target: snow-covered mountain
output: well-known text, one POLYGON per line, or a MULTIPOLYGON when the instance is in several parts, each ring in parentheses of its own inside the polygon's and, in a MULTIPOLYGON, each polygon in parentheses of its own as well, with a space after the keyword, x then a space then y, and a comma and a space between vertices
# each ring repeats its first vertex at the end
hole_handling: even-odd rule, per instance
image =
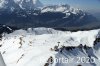
POLYGON ((23 9, 28 10, 26 9, 31 10, 35 8, 42 7, 44 5, 38 0, 0 0, 0 10, 5 9, 13 11, 14 10, 15 10, 23 9))
POLYGON ((62 5, 52 5, 48 6, 44 5, 43 7, 43 4, 38 0, 1 0, 0 3, 0 24, 4 24, 10 26, 14 26, 20 28, 25 28, 36 27, 34 28, 39 27, 54 27, 52 28, 56 27, 60 28, 61 27, 66 27, 70 30, 71 28, 73 31, 73 28, 78 29, 84 29, 86 27, 87 27, 86 29, 90 29, 96 27, 98 27, 100 23, 98 21, 94 16, 83 11, 79 9, 71 7, 70 6, 66 4, 62 5), (89 25, 91 27, 88 27, 89 25))
POLYGON ((76 14, 81 13, 82 13, 82 10, 78 9, 76 9, 67 4, 63 4, 65 5, 54 5, 48 6, 44 6, 41 11, 42 13, 47 12, 59 12, 66 13, 66 15, 70 15, 70 13, 76 14))
POLYGON ((79 29, 87 27, 87 29, 90 29, 94 27, 98 27, 99 23, 97 19, 92 15, 82 11, 78 9, 74 9, 73 11, 73 8, 68 9, 67 5, 64 5, 60 6, 53 6, 45 7, 41 8, 37 10, 38 9, 34 10, 17 10, 19 11, 8 12, 8 10, 6 11, 1 11, 0 14, 0 21, 1 21, 0 23, 3 24, 11 26, 13 26, 21 28, 25 28, 36 27, 34 28, 39 27, 59 27, 57 28, 63 27, 67 27, 69 29, 73 28, 78 29, 79 29), (55 7, 55 11, 54 8, 54 7, 55 7), (88 27, 89 26, 91 27, 88 27))
POLYGON ((3 58, 5 60, 0 63, 5 62, 6 66, 67 66, 65 65, 70 66, 100 66, 100 42, 100 29, 95 30, 83 31, 72 32, 70 31, 64 31, 54 30, 56 29, 63 28, 63 27, 68 30, 87 29, 89 29, 100 26, 100 23, 96 22, 99 21, 93 16, 92 15, 82 11, 83 10, 73 8, 66 4, 64 5, 57 5, 43 6, 43 4, 38 0, 0 0, 0 24, 6 24, 4 25, 0 25, 0 62, 3 58), (40 27, 53 27, 51 28, 38 28, 40 27), (20 29, 18 31, 18 28, 22 28, 20 29), (22 30, 25 29, 27 30, 22 30), (52 61, 54 62, 49 62, 52 61), (58 63, 57 61, 58 59, 58 63))
POLYGON ((80 65, 85 66, 100 66, 100 47, 100 29, 87 31, 79 31, 75 32, 65 31, 61 31, 55 30, 51 28, 30 28, 26 30, 19 29, 21 30, 17 30, 12 33, 8 34, 3 34, 2 40, 0 42, 0 51, 3 57, 4 61, 6 65, 7 66, 51 66, 49 65, 54 66, 76 66, 80 65), (56 62, 57 59, 60 59, 59 62, 56 62), (69 62, 65 59, 69 59, 70 62, 69 62), (50 61, 53 61, 51 64, 50 61))

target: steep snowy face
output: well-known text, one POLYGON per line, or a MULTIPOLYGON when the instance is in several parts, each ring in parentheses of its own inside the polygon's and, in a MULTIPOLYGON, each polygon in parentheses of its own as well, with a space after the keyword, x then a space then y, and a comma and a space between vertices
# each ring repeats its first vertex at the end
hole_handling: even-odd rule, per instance
POLYGON ((16 0, 14 1, 23 9, 29 9, 30 10, 38 7, 42 7, 44 5, 38 0, 20 0, 16 1, 16 0))
POLYGON ((6 8, 11 10, 12 11, 15 9, 23 9, 28 10, 26 9, 30 10, 38 7, 42 7, 43 6, 41 2, 38 0, 1 0, 0 3, 0 8, 6 8))
POLYGON ((70 15, 70 13, 76 14, 81 13, 83 12, 79 9, 76 9, 71 7, 67 4, 63 5, 58 5, 46 6, 44 8, 43 7, 41 12, 45 13, 43 12, 59 12, 66 13, 66 15, 70 15))
POLYGON ((100 39, 99 35, 100 29, 96 30, 84 31, 73 32, 65 31, 66 32, 56 30, 49 28, 30 28, 26 30, 19 29, 21 30, 17 30, 12 33, 8 34, 4 34, 0 42, 0 51, 6 64, 6 66, 45 66, 49 65, 56 66, 67 66, 65 65, 71 66, 75 66, 79 65, 86 66, 100 66, 99 59, 100 61, 100 39), (54 61, 58 59, 59 61, 59 59, 62 61, 58 62, 49 63, 50 58, 51 59, 54 61), (69 60, 74 59, 70 62, 72 63, 68 63, 67 64, 67 60, 65 60, 66 62, 65 61, 64 63, 64 59, 69 59, 69 60), (78 57, 81 58, 82 58, 83 61, 77 61, 79 60, 78 57), (89 59, 85 61, 84 60, 83 58, 89 59), (91 62, 92 63, 87 63, 87 62, 91 62))
POLYGON ((0 0, 0 8, 3 8, 4 6, 5 0, 0 0))
POLYGON ((67 5, 58 5, 46 6, 42 9, 42 12, 48 12, 49 11, 54 12, 58 11, 59 12, 66 12, 70 10, 70 6, 66 4, 67 5))
POLYGON ((37 7, 42 7, 44 5, 38 0, 33 0, 34 6, 37 7))
POLYGON ((16 8, 20 8, 19 7, 14 1, 15 0, 0 0, 0 10, 4 9, 8 9, 12 11, 16 8))

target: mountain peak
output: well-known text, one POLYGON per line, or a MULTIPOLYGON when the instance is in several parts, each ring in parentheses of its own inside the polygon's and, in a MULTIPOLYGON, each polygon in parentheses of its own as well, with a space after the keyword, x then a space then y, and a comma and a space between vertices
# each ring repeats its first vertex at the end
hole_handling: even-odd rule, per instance
POLYGON ((29 10, 43 6, 43 4, 38 0, 0 0, 0 9, 7 9, 11 10, 18 9, 23 9, 27 10, 28 9, 29 10))
POLYGON ((42 7, 44 5, 38 0, 33 0, 33 2, 36 8, 37 7, 42 7))

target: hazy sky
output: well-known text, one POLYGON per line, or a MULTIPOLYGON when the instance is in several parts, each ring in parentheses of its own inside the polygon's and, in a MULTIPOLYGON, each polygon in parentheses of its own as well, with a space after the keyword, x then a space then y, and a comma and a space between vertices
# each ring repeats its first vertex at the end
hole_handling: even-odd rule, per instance
POLYGON ((91 11, 96 12, 100 12, 100 0, 40 0, 42 3, 47 4, 68 4, 74 7, 75 7, 85 10, 89 11, 93 12, 91 11))

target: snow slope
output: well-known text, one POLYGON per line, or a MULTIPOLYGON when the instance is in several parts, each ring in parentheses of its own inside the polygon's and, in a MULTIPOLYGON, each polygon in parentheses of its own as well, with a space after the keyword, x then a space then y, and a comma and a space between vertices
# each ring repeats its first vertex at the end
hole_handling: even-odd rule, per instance
MULTIPOLYGON (((79 9, 74 8, 67 4, 63 4, 65 5, 57 5, 45 6, 42 8, 41 7, 41 11, 42 13, 49 12, 59 12, 66 13, 67 17, 68 16, 72 13, 73 14, 77 14, 81 13, 79 14, 83 13, 83 11, 79 9)), ((85 13, 84 12, 84 14, 85 14, 85 13)))
POLYGON ((6 66, 2 56, 0 52, 0 66, 6 66))
POLYGON ((73 32, 67 31, 60 31, 49 28, 30 28, 26 30, 19 29, 21 30, 17 30, 12 33, 8 34, 3 34, 2 40, 0 42, 0 51, 7 66, 51 66, 49 65, 56 66, 78 66, 76 65, 81 64, 83 66, 100 66, 99 59, 100 55, 100 51, 99 49, 100 45, 99 41, 100 40, 96 41, 96 38, 99 38, 99 33, 100 29, 96 30, 84 31, 73 32), (54 60, 62 58, 66 58, 70 59, 74 58, 74 59, 75 60, 71 63, 62 63, 64 62, 57 63, 59 62, 47 63, 47 62, 51 57, 54 60), (92 63, 76 63, 77 59, 75 59, 78 57, 85 57, 94 58, 96 62, 92 63), (95 40, 95 44, 94 46, 94 42, 95 40), (56 49, 54 48, 57 47, 56 49))

